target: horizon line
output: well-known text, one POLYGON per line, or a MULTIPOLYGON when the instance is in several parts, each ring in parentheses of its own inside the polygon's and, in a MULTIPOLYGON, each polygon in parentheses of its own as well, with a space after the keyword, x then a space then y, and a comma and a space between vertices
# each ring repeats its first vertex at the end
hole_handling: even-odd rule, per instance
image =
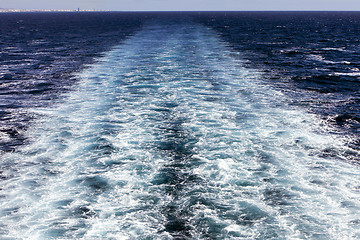
POLYGON ((88 9, 78 9, 80 8, 74 9, 16 9, 0 8, 0 12, 55 12, 360 12, 360 10, 108 10, 88 9))

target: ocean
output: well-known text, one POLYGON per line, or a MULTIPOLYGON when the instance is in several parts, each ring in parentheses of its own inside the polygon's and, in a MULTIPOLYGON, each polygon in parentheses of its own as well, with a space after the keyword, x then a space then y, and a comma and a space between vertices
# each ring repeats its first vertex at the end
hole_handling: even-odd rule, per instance
POLYGON ((0 13, 0 239, 325 239, 360 239, 360 142, 359 137, 360 115, 360 12, 76 12, 70 13, 0 13))

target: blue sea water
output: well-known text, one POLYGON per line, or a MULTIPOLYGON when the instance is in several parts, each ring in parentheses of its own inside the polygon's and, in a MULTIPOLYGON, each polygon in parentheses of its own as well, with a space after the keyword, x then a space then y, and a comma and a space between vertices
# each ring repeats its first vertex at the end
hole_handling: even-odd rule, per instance
POLYGON ((357 24, 360 20, 359 13, 84 13, 62 14, 0 14, 1 38, 1 98, 0 239, 356 239, 360 238, 360 182, 358 134, 359 116, 359 45, 357 24))

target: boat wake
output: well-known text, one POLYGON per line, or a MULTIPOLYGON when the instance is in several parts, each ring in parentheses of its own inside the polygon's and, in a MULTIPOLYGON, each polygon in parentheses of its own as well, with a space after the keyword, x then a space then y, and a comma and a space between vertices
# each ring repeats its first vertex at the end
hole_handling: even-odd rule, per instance
POLYGON ((302 109, 287 104, 287 97, 261 80, 261 73, 242 67, 241 55, 233 51, 209 28, 189 22, 167 22, 155 21, 147 24, 143 29, 109 52, 78 75, 80 82, 53 107, 32 109, 40 118, 28 132, 28 138, 33 142, 3 157, 1 174, 0 237, 12 239, 187 239, 284 239, 288 238, 331 239, 355 239, 359 237, 360 171, 341 159, 347 150, 341 138, 323 132, 324 126, 318 118, 302 109))

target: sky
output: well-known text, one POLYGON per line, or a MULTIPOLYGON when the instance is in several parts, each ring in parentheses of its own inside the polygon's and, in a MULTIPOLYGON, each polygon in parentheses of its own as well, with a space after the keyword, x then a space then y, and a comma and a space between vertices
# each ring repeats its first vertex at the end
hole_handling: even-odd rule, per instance
POLYGON ((124 11, 248 11, 285 10, 305 10, 344 11, 360 11, 360 0, 0 0, 0 8, 10 9, 47 10, 71 10, 79 8, 85 10, 101 10, 124 11))

